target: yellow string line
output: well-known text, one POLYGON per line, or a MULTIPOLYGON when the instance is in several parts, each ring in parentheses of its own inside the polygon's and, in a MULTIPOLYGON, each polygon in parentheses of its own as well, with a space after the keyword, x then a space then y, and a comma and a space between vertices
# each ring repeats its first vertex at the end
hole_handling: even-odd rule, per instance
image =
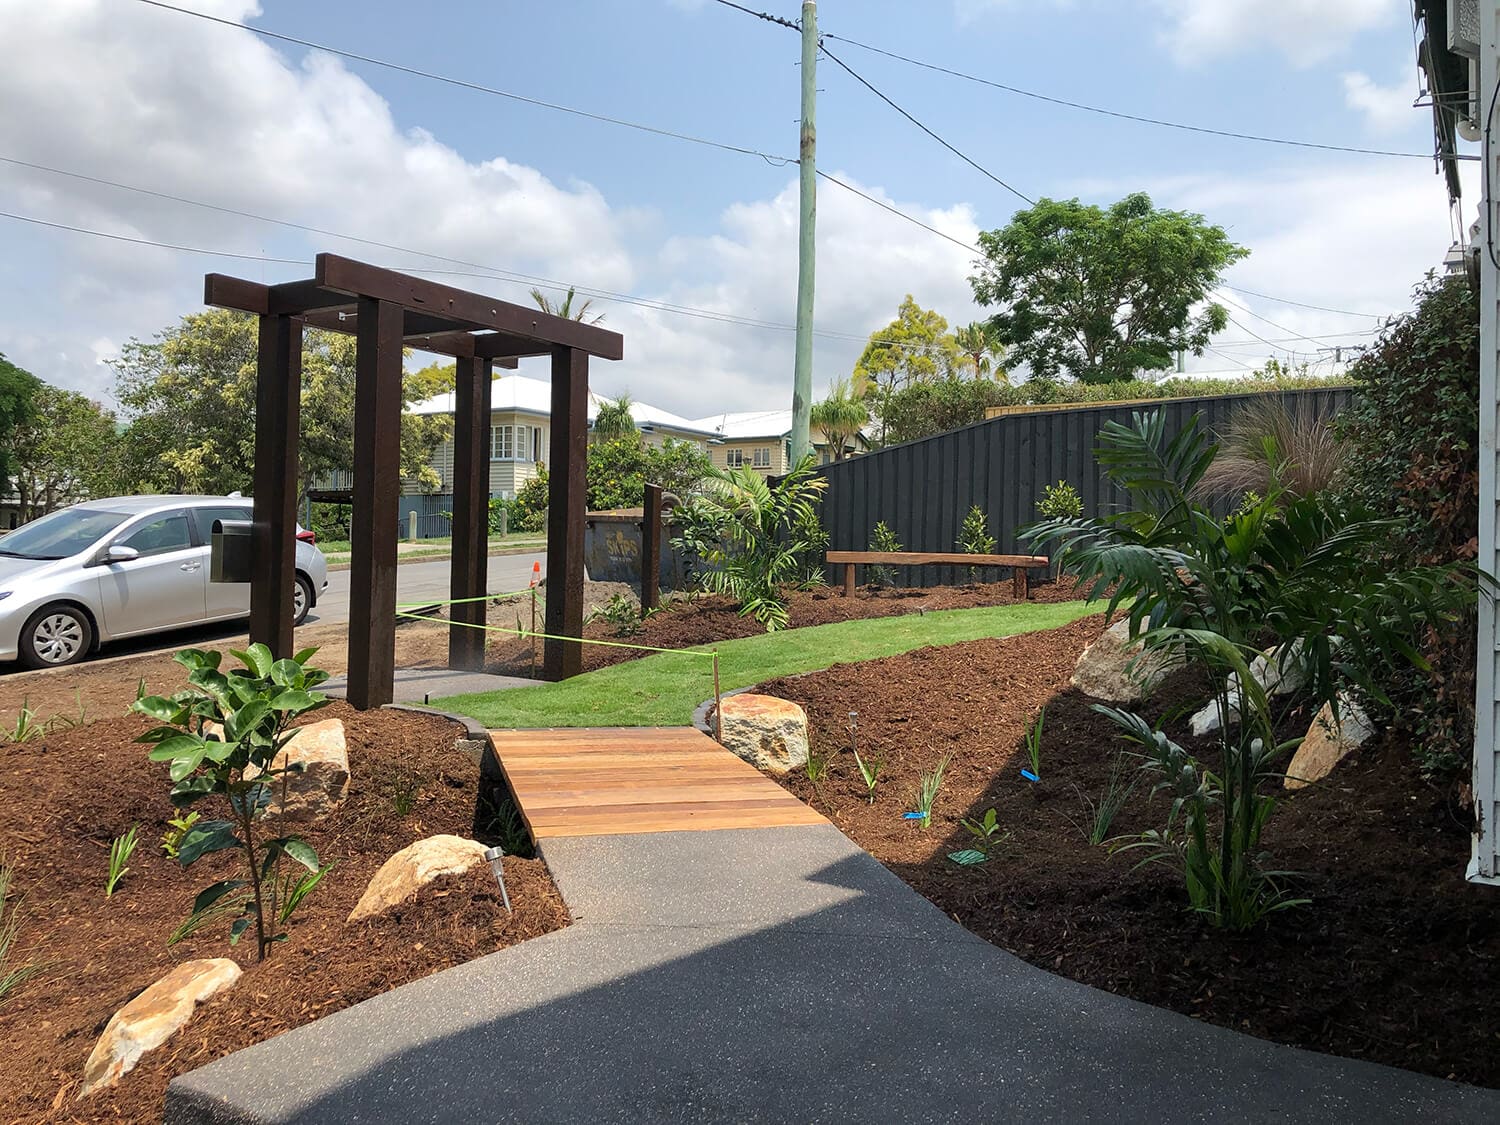
MULTIPOLYGON (((718 655, 716 651, 705 651, 698 648, 688 648, 672 649, 610 641, 550 634, 449 620, 448 624, 511 635, 523 638, 537 638, 625 649, 645 652, 688 655, 713 659, 718 655)), ((422 621, 432 621, 427 616, 398 612, 396 616, 422 621)))
POLYGON ((523 596, 532 592, 542 593, 540 588, 533 587, 516 591, 492 594, 463 599, 453 599, 437 601, 424 601, 416 603, 399 604, 395 607, 398 611, 451 605, 466 604, 523 596))

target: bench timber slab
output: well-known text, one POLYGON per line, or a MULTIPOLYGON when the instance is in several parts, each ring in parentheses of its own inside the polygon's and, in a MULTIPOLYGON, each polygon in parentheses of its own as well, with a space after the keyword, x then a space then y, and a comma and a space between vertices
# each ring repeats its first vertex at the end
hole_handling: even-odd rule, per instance
POLYGON ((856 564, 871 565, 918 565, 1005 566, 1013 568, 1013 584, 1017 600, 1025 600, 1028 595, 1027 569, 1033 567, 1043 568, 1050 565, 1050 558, 1043 556, 994 554, 975 554, 956 552, 890 552, 868 551, 827 551, 825 560, 831 564, 844 566, 843 591, 845 597, 853 595, 855 587, 855 568, 856 564))

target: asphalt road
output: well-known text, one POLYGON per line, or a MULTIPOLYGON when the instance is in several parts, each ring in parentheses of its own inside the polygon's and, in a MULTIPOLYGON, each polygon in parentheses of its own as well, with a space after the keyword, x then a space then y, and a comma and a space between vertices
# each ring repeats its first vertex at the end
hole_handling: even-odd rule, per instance
MULTIPOLYGON (((95 659, 141 654, 211 643, 245 635, 245 622, 241 620, 176 630, 105 644, 95 659)), ((449 597, 450 562, 446 559, 405 563, 397 567, 397 604, 404 605, 441 602, 449 597)), ((532 564, 540 562, 543 576, 546 572, 545 552, 489 557, 487 588, 489 593, 504 593, 526 589, 533 576, 532 564)), ((350 570, 329 573, 327 590, 320 594, 317 603, 305 621, 306 625, 342 624, 348 621, 350 570)), ((0 662, 0 676, 27 671, 19 662, 0 662)))

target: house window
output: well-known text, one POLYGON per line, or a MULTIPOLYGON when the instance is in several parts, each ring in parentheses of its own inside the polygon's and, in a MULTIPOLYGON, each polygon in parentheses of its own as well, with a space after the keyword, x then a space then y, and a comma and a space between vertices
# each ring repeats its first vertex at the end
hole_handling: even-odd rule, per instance
POLYGON ((726 463, 727 467, 733 469, 742 467, 744 464, 744 452, 739 449, 730 449, 726 451, 726 463))
POLYGON ((771 465, 771 449, 768 447, 762 447, 754 450, 753 457, 753 467, 758 468, 769 468, 771 465))
POLYGON ((492 443, 491 456, 492 460, 511 460, 514 456, 514 427, 507 425, 492 426, 492 443))
POLYGON ((543 432, 541 427, 533 427, 531 432, 532 438, 532 453, 531 458, 534 463, 543 463, 545 454, 543 440, 543 432))

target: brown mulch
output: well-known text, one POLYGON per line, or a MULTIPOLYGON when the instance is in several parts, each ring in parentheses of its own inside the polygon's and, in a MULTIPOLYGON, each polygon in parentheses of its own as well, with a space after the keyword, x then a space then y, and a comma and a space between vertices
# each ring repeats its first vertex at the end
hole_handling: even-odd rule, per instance
MULTIPOLYGON (((930 611, 1016 604, 1011 581, 996 583, 978 583, 955 587, 911 588, 860 587, 852 598, 844 598, 840 590, 828 587, 791 591, 789 598, 790 629, 854 620, 895 616, 930 611)), ((766 630, 752 618, 741 616, 734 602, 722 596, 701 595, 674 601, 642 622, 640 632, 622 636, 610 622, 597 619, 585 625, 584 638, 663 648, 683 648, 762 634, 766 630)), ((533 643, 501 635, 488 648, 487 672, 504 675, 531 676, 533 643)), ((584 671, 591 671, 647 655, 641 651, 600 646, 584 646, 584 671)), ((1032 585, 1028 602, 1048 604, 1078 599, 1072 578, 1032 585)), ((490 624, 513 628, 517 613, 529 629, 529 604, 515 603, 489 609, 490 624)))
MULTIPOLYGON (((336 702, 310 716, 345 721, 352 775, 348 798, 339 809, 300 832, 334 868, 303 903, 289 927, 290 938, 258 965, 252 939, 230 947, 224 920, 169 948, 166 938, 186 916, 197 890, 234 873, 234 852, 208 856, 184 873, 159 847, 172 810, 164 767, 145 760, 146 747, 132 741, 147 725, 136 718, 109 719, 49 734, 43 741, 0 746, 0 844, 25 898, 17 961, 42 960, 50 967, 0 1005, 0 1042, 5 1043, 0 1090, 0 1121, 158 1121, 169 1078, 231 1052, 415 979, 568 924, 567 911, 541 861, 506 857, 505 872, 515 915, 507 915, 488 870, 437 882, 413 903, 380 919, 349 926, 344 919, 381 863, 399 848, 436 833, 474 837, 478 766, 453 748, 460 727, 445 719, 391 711, 358 712, 336 702), (200 957, 234 957, 246 971, 236 986, 205 1004, 182 1032, 145 1057, 116 1089, 75 1101, 85 1061, 111 1014, 177 963, 200 957), (139 844, 113 897, 104 897, 110 840, 139 824, 139 844), (393 796, 408 785, 415 789, 414 805, 399 816, 393 796)), ((204 819, 222 815, 211 798, 198 805, 204 819)))
MULTIPOLYGON (((970 930, 1040 967, 1100 988, 1272 1040, 1487 1086, 1500 1086, 1500 1034, 1492 1015, 1500 1003, 1500 903, 1492 889, 1465 883, 1471 824, 1449 788, 1424 781, 1400 737, 1388 736, 1342 764, 1328 780, 1281 800, 1262 838, 1276 868, 1298 872, 1291 886, 1312 904, 1273 915, 1248 934, 1221 933, 1188 912, 1179 874, 1165 865, 1137 867, 1142 854, 1089 846, 1084 829, 1092 819, 1083 797, 1100 797, 1121 742, 1114 729, 1068 681, 1077 656, 1102 625, 1097 616, 1051 632, 925 650, 771 682, 758 689, 800 702, 809 712, 814 752, 832 756, 827 777, 814 787, 800 774, 786 784, 902 878, 970 930), (994 807, 1009 836, 982 868, 961 868, 946 856, 972 843, 959 821, 994 807), (953 752, 930 831, 904 821, 920 773, 953 752), (861 752, 884 761, 873 807, 848 750, 848 712, 857 711, 861 752), (1024 728, 1046 704, 1040 785, 1022 779, 1024 728)), ((1185 740, 1186 713, 1205 696, 1203 681, 1181 672, 1161 687, 1141 712, 1211 760, 1211 744, 1185 740)), ((1138 786, 1111 831, 1128 837, 1165 823, 1167 798, 1149 793, 1149 781, 1138 786)), ((1306 710, 1287 717, 1287 729, 1307 726, 1306 710)))

